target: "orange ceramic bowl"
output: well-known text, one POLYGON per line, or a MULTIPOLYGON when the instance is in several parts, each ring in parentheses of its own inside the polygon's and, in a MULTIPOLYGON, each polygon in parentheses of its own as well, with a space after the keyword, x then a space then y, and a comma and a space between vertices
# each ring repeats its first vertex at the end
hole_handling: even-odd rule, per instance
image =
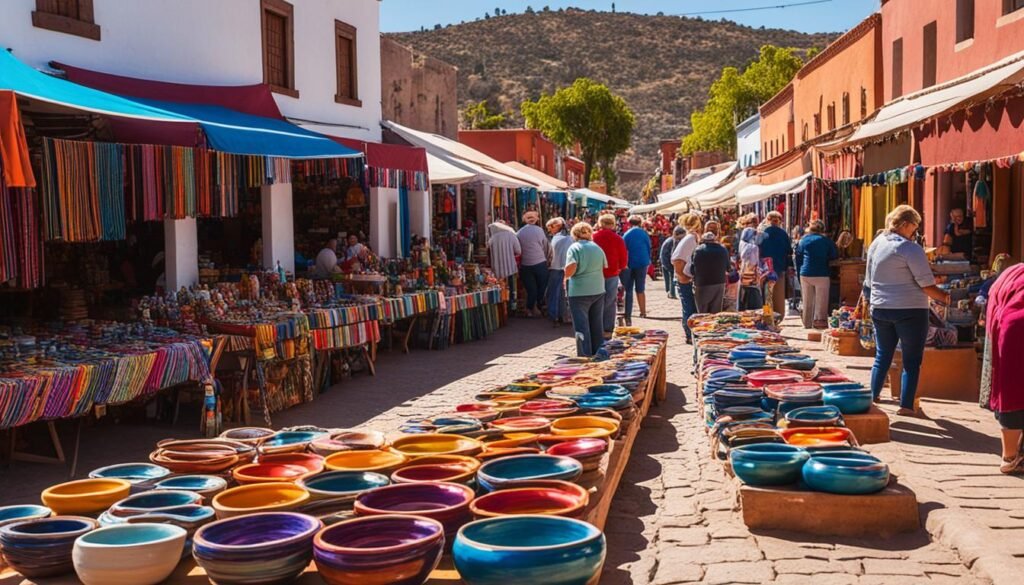
POLYGON ((611 437, 619 431, 619 423, 609 418, 594 416, 573 416, 554 420, 551 426, 551 433, 555 435, 578 437, 607 438, 611 437))
POLYGON ((394 441, 390 450, 409 458, 439 455, 459 455, 474 456, 482 450, 483 445, 479 440, 455 434, 429 433, 423 434, 406 435, 394 441))
POLYGON ((781 434, 786 443, 797 446, 806 447, 834 447, 856 445, 856 440, 851 430, 844 427, 796 427, 782 430, 781 434))
POLYGON ((302 466, 282 463, 255 463, 241 466, 232 470, 232 476, 239 485, 270 482, 294 482, 317 473, 302 466))
POLYGON ((54 515, 80 515, 100 513, 115 503, 127 497, 131 489, 131 483, 122 479, 106 478, 92 478, 72 481, 52 486, 44 490, 41 495, 42 502, 53 511, 54 515))
POLYGON ((537 433, 546 433, 552 423, 549 419, 542 416, 518 416, 514 417, 500 419, 491 423, 491 427, 510 432, 537 433))
POLYGON ((339 451, 325 459, 325 468, 334 471, 373 471, 386 475, 408 463, 409 459, 406 455, 397 452, 379 450, 339 451))
POLYGON ((318 473, 324 470, 324 457, 310 453, 282 453, 276 454, 261 455, 257 463, 294 465, 301 466, 314 473, 318 473))
POLYGON ((310 499, 310 493, 305 489, 292 483, 276 482, 245 485, 231 488, 220 493, 213 498, 212 505, 215 510, 218 519, 244 515, 260 512, 293 510, 303 504, 310 499))

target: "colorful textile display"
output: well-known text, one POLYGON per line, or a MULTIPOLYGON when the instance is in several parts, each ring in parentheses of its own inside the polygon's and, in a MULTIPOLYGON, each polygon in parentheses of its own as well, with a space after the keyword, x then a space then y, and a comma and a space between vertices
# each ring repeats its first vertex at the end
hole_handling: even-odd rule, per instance
POLYGON ((0 91, 0 181, 6 182, 10 187, 36 187, 36 181, 32 168, 24 129, 21 122, 15 94, 10 91, 0 91))
POLYGON ((0 282, 13 281, 18 288, 33 289, 41 286, 43 280, 41 239, 36 200, 36 190, 27 188, 8 188, 0 172, 0 282))

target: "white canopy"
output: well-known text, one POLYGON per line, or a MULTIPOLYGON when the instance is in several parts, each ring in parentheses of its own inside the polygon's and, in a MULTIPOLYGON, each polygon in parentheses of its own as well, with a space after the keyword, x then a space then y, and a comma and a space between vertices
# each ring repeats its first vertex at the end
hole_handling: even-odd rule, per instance
POLYGON ((1010 89, 1024 80, 1024 52, 1020 52, 988 67, 937 86, 925 89, 903 97, 881 108, 872 119, 860 126, 845 142, 856 142, 887 135, 919 124, 933 117, 963 105, 968 101, 983 94, 996 95, 1010 89))
POLYGON ((468 169, 451 164, 442 159, 428 153, 427 159, 428 170, 431 184, 446 184, 455 185, 475 181, 479 175, 468 169))
POLYGON ((532 177, 545 185, 544 191, 565 191, 568 187, 568 183, 557 178, 549 175, 543 172, 516 161, 511 161, 504 163, 508 166, 532 177))
POLYGON ((635 206, 631 211, 635 213, 646 213, 671 209, 673 212, 681 210, 686 207, 686 202, 700 195, 711 191, 717 188, 730 178, 737 168, 737 163, 733 162, 728 164, 726 168, 718 172, 713 173, 669 191, 659 194, 657 202, 635 206))
POLYGON ((583 198, 592 199, 606 203, 610 202, 616 207, 627 208, 631 208, 632 204, 625 200, 617 198, 591 190, 587 188, 580 188, 572 191, 573 195, 578 199, 583 198))
POLYGON ((740 190, 754 182, 753 178, 742 172, 736 176, 730 181, 716 189, 702 194, 693 199, 693 203, 703 209, 711 209, 721 207, 727 207, 737 205, 736 195, 740 190))
POLYGON ((812 178, 812 173, 807 173, 799 177, 773 184, 766 185, 752 184, 738 190, 736 194, 736 198, 739 205, 748 205, 765 200, 773 196, 798 192, 805 189, 808 181, 812 178))

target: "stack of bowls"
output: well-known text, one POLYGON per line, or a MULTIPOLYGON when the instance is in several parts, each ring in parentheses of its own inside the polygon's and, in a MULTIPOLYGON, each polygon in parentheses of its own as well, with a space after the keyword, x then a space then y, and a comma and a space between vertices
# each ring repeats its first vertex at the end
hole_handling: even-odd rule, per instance
POLYGON ((298 577, 310 563, 313 552, 313 537, 324 526, 319 520, 308 515, 286 512, 270 512, 253 514, 225 519, 204 526, 195 534, 193 556, 212 582, 222 585, 239 585, 257 583, 287 583, 298 577))
POLYGON ((311 442, 315 439, 328 436, 328 433, 321 431, 281 431, 262 441, 259 445, 260 454, 290 453, 305 451, 311 442))
POLYGON ((762 405, 770 408, 775 405, 774 411, 782 415, 793 409, 809 406, 822 405, 822 390, 819 384, 807 382, 794 383, 772 384, 764 387, 765 399, 762 405))
POLYGON ((834 406, 809 406, 792 409, 785 414, 785 420, 788 428, 803 427, 816 427, 839 426, 843 426, 843 419, 842 414, 838 408, 834 406))
POLYGON ((477 474, 477 478, 480 488, 486 492, 511 486, 516 483, 528 480, 548 479, 574 481, 582 474, 582 465, 577 461, 569 457, 548 455, 517 455, 490 461, 481 466, 477 474))
MULTIPOLYGON (((395 483, 409 483, 432 482, 436 481, 458 483, 472 487, 476 486, 476 473, 481 464, 479 460, 465 457, 470 461, 461 461, 457 459, 445 462, 423 462, 418 460, 407 466, 393 472, 390 479, 395 483)), ((448 456, 456 458, 461 456, 448 456)), ((429 460, 435 458, 423 458, 429 460)))
POLYGON ((798 427, 782 430, 780 434, 788 444, 810 448, 825 448, 846 447, 857 444, 853 433, 846 427, 798 427))
POLYGON ((252 462, 256 455, 256 449, 253 445, 226 439, 211 439, 181 440, 171 439, 157 443, 157 449, 149 455, 150 461, 167 468, 177 474, 216 474, 224 472, 240 464, 252 462))
POLYGON ((541 416, 550 419, 558 418, 575 414, 579 409, 576 403, 570 400, 560 399, 543 399, 539 398, 528 401, 520 407, 520 414, 527 416, 541 416))
POLYGON ((415 483, 395 484, 361 493, 356 499, 354 509, 356 516, 375 516, 396 514, 421 516, 438 521, 444 526, 446 535, 454 537, 456 531, 470 519, 469 505, 475 495, 473 489, 461 484, 442 482, 415 483))
POLYGON ((421 585, 426 582, 440 561, 445 543, 444 527, 438 522, 425 517, 394 515, 380 515, 353 519, 325 528, 315 536, 313 553, 319 576, 329 585, 421 585))
POLYGON ((202 505, 203 500, 202 496, 194 492, 178 490, 152 490, 130 496, 114 504, 99 516, 100 524, 104 526, 122 524, 131 521, 167 522, 180 525, 187 530, 193 531, 201 525, 213 519, 214 509, 202 505))
POLYGON ((149 463, 141 462, 139 463, 129 463, 106 466, 94 470, 89 473, 88 478, 119 479, 127 481, 132 484, 132 491, 144 491, 152 488, 156 483, 170 475, 170 470, 164 467, 149 463))
POLYGON ((804 381, 804 377, 801 372, 793 370, 773 369, 766 370, 755 371, 747 374, 747 381, 755 387, 761 387, 769 385, 788 384, 792 384, 804 381))
POLYGON ((214 496, 227 488, 227 481, 222 477, 211 475, 182 475, 169 477, 155 484, 153 489, 158 490, 181 490, 194 492, 199 494, 204 498, 204 502, 209 502, 214 496))
POLYGON ((580 437, 558 442, 548 447, 544 452, 549 455, 570 457, 578 461, 581 465, 583 473, 598 470, 603 457, 608 450, 609 442, 604 438, 580 437))
POLYGON ((74 542, 72 556, 74 569, 83 585, 156 585, 169 577, 181 559, 185 548, 187 534, 184 528, 166 524, 144 523, 105 527, 85 534, 74 542))
POLYGON ((68 573, 73 570, 72 557, 72 548, 76 539, 98 527, 98 523, 94 519, 78 516, 56 516, 51 518, 35 519, 12 523, 0 528, 0 553, 8 564, 21 575, 30 578, 51 577, 68 573))
POLYGON ((754 486, 772 486, 794 484, 800 479, 803 466, 810 457, 806 449, 785 444, 771 443, 764 443, 733 447, 729 452, 732 469, 736 476, 746 484, 754 486))
POLYGON ((274 430, 262 427, 241 427, 227 430, 220 434, 219 438, 230 440, 257 446, 262 442, 271 437, 277 432, 274 430))
POLYGON ((384 434, 377 431, 346 430, 334 432, 327 436, 320 436, 311 441, 309 447, 312 452, 325 457, 339 451, 358 450, 376 450, 383 449, 387 444, 384 434))

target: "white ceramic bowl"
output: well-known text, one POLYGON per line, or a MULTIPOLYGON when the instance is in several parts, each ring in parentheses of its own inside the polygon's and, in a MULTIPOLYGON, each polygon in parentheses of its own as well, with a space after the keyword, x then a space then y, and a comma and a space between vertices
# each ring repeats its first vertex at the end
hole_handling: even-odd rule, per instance
POLYGON ((187 532, 184 528, 167 524, 138 523, 112 526, 99 529, 86 534, 76 540, 73 547, 72 560, 76 574, 85 585, 155 585, 165 580, 174 570, 181 559, 187 532))

